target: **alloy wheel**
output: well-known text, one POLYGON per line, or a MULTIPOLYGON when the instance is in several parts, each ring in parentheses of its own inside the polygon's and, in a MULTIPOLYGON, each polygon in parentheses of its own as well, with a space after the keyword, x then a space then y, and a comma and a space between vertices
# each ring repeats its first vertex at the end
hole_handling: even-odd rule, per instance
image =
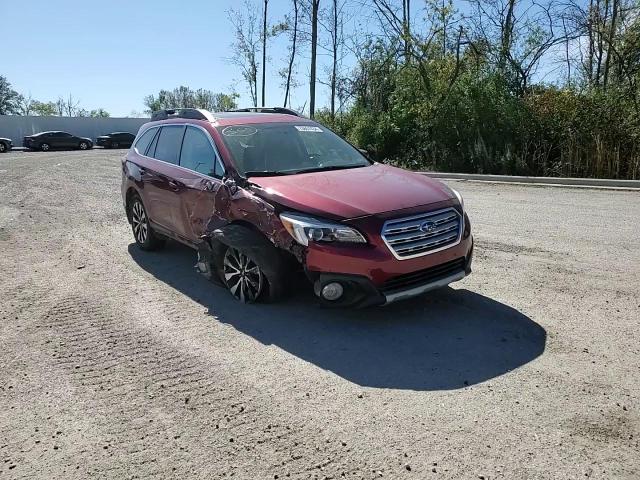
POLYGON ((4 152, 6 149, 6 147, 4 143, 0 142, 0 153, 4 152))
POLYGON ((79 148, 82 150, 86 150, 87 148, 87 144, 84 142, 82 142, 79 144, 79 148))
POLYGON ((45 143, 41 145, 42 152, 43 151, 49 151, 50 147, 49 144, 45 143))
POLYGON ((145 210, 141 202, 137 200, 133 203, 132 212, 132 226, 135 238, 138 243, 143 244, 146 242, 148 234, 148 222, 145 210))
POLYGON ((252 303, 256 301, 262 292, 264 285, 264 276, 258 265, 246 255, 233 248, 228 248, 224 256, 223 267, 224 279, 228 288, 235 298, 244 303, 252 303))

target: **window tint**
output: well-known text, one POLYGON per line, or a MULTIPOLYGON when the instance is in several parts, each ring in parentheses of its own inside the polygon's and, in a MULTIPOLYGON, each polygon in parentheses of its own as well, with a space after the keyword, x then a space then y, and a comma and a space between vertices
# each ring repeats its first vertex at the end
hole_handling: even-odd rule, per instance
POLYGON ((135 147, 139 154, 144 155, 149 145, 153 139, 157 131, 157 128, 151 128, 146 131, 138 140, 135 145, 135 147))
POLYGON ((154 158, 170 163, 174 164, 178 163, 180 151, 184 130, 184 126, 162 126, 155 149, 154 158))
POLYGON ((207 134, 201 130, 197 128, 189 126, 186 131, 183 142, 180 160, 180 165, 184 167, 209 176, 222 176, 222 170, 218 165, 216 171, 216 155, 207 134))

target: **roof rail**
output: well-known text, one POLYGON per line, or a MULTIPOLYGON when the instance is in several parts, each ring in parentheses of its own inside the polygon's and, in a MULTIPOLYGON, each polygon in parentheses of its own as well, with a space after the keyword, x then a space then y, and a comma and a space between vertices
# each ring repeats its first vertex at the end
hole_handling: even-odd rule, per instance
POLYGON ((299 113, 291 109, 286 108, 282 107, 249 107, 243 108, 238 109, 228 110, 228 112, 246 112, 265 113, 286 114, 296 116, 301 116, 299 113))
POLYGON ((174 118, 180 118, 200 120, 214 121, 215 119, 209 111, 203 109, 189 108, 180 108, 176 109, 165 109, 153 112, 151 117, 151 121, 156 121, 174 118))

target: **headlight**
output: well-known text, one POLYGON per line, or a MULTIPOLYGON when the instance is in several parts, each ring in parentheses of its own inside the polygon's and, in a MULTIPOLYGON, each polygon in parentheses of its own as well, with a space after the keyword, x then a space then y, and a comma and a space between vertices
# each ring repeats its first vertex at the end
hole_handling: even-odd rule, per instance
POLYGON ((460 193, 456 190, 451 188, 452 192, 454 193, 458 200, 464 212, 464 202, 463 198, 460 193))
POLYGON ((283 224, 292 237, 300 244, 307 246, 310 240, 316 242, 335 242, 358 243, 366 243, 365 238, 356 230, 350 227, 340 224, 295 213, 284 213, 279 216, 283 224))

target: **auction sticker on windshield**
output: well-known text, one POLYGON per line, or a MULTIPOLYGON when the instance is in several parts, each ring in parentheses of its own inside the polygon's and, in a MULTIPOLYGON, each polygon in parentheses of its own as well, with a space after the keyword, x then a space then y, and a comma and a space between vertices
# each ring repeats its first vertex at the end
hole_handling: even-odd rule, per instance
POLYGON ((314 126, 295 126, 295 127, 298 131, 305 132, 317 132, 322 133, 322 129, 320 127, 314 126))

